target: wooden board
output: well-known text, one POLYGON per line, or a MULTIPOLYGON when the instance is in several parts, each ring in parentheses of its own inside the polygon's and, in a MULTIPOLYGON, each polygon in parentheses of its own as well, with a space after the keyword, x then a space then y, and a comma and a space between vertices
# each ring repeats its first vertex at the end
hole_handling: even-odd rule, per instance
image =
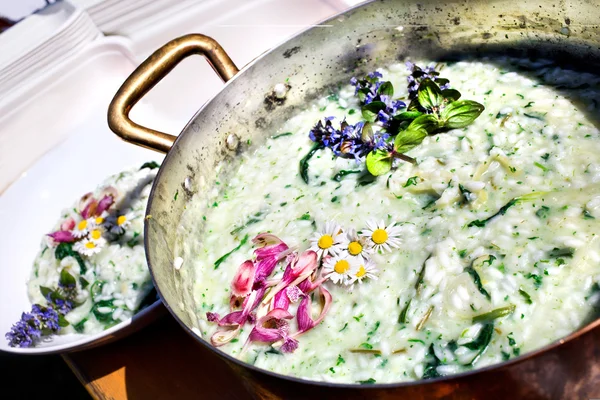
POLYGON ((64 355, 65 360, 94 399, 208 399, 231 400, 246 399, 250 397, 242 385, 241 381, 223 361, 199 345, 187 334, 182 330, 175 320, 168 316, 148 327, 120 341, 93 349, 64 355))

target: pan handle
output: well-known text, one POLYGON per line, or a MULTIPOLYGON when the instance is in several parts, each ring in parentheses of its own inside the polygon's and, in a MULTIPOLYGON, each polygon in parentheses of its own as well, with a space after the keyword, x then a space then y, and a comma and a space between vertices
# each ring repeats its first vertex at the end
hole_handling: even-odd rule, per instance
POLYGON ((239 70, 221 46, 212 38, 199 34, 189 34, 170 41, 156 51, 134 70, 120 88, 109 105, 108 114, 108 123, 111 130, 122 139, 140 146, 165 153, 171 148, 177 136, 175 136, 154 130, 137 124, 129 119, 129 112, 136 103, 174 68, 181 61, 191 55, 198 54, 205 56, 212 67, 222 80, 226 82, 234 76, 239 70))

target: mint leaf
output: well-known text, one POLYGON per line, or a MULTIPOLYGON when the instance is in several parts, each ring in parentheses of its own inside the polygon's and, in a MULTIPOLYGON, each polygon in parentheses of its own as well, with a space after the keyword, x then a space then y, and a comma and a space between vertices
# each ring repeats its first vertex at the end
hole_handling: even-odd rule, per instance
POLYGON ((427 78, 422 81, 419 87, 417 96, 419 104, 424 108, 430 110, 438 107, 444 102, 444 98, 440 89, 437 84, 432 81, 433 80, 427 78))
POLYGON ((62 286, 69 287, 75 287, 76 285, 76 281, 74 277, 68 272, 66 268, 62 268, 60 275, 59 282, 62 286))
POLYGON ((399 121, 412 120, 422 115, 423 115, 423 113, 419 111, 405 111, 394 116, 393 119, 399 121))
POLYGON ((367 169, 372 175, 377 176, 383 175, 391 170, 393 160, 390 153, 384 150, 377 150, 369 153, 366 158, 366 163, 367 169))
POLYGON ((440 122, 436 116, 432 114, 425 114, 418 117, 414 120, 410 124, 407 129, 410 130, 414 130, 425 129, 426 133, 431 134, 435 132, 440 126, 440 122))
POLYGON ((369 122, 375 122, 377 117, 378 112, 385 109, 386 107, 385 103, 380 101, 374 101, 370 103, 365 105, 361 108, 361 112, 364 119, 369 122))
POLYGON ((425 137, 427 137, 427 131, 424 129, 410 129, 400 132, 396 137, 394 143, 394 150, 399 153, 404 153, 421 144, 425 137))
POLYGON ((441 114, 441 118, 444 122, 444 126, 450 129, 463 128, 472 123, 482 112, 485 108, 484 106, 474 101, 468 100, 459 100, 461 101, 456 101, 449 104, 445 107, 441 114))
POLYGON ((377 91, 378 95, 386 95, 392 97, 394 93, 394 89, 392 83, 388 81, 386 81, 382 83, 377 91))
MULTIPOLYGON (((446 89, 441 92, 444 99, 448 101, 449 103, 457 100, 461 97, 461 93, 458 91, 454 89, 446 89)), ((439 79, 438 82, 439 84, 439 79)))

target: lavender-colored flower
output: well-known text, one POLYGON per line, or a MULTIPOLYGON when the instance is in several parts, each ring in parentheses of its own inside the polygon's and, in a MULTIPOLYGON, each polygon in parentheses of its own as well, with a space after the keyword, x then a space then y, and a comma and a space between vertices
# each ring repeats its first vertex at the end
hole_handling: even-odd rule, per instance
POLYGON ((398 112, 400 108, 405 108, 406 104, 399 100, 394 100, 388 95, 378 93, 379 89, 384 82, 379 80, 383 76, 379 71, 375 71, 368 74, 364 79, 360 80, 353 77, 350 82, 356 89, 354 94, 364 98, 362 98, 362 102, 365 106, 375 101, 379 102, 383 102, 386 106, 384 110, 378 114, 376 121, 381 122, 384 128, 389 127, 389 120, 398 112))
MULTIPOLYGON (((437 72, 433 66, 428 66, 424 68, 421 68, 415 64, 409 61, 405 63, 411 74, 407 78, 408 86, 409 98, 412 99, 416 98, 419 86, 422 81, 427 78, 433 81, 437 81, 439 79, 439 72, 437 72)), ((440 85, 440 89, 443 90, 450 88, 449 81, 440 85)), ((443 82, 448 81, 444 79, 443 82)))
POLYGON ((52 306, 44 307, 37 304, 34 304, 30 313, 23 313, 20 320, 13 325, 10 330, 5 336, 11 347, 30 347, 36 344, 43 335, 58 332, 61 328, 59 324, 59 313, 52 306))

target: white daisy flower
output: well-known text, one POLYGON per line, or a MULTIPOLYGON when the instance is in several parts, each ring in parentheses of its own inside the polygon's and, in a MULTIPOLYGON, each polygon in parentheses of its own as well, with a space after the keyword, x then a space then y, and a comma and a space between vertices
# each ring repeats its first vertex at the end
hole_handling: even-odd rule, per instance
POLYGON ((87 256, 91 256, 100 252, 104 243, 102 242, 96 242, 87 238, 82 240, 75 243, 73 249, 83 255, 87 256))
POLYGON ((340 225, 332 221, 329 221, 310 239, 311 245, 310 249, 316 252, 321 257, 328 255, 337 255, 342 249, 346 239, 342 229, 340 225))
POLYGON ((88 239, 94 242, 94 243, 103 245, 106 240, 103 237, 103 230, 99 227, 93 228, 95 229, 90 230, 89 234, 87 238, 88 239))
POLYGON ((350 282, 351 278, 351 273, 355 268, 354 261, 344 255, 337 255, 332 257, 328 257, 324 262, 323 269, 325 273, 329 274, 329 278, 333 283, 338 284, 342 284, 346 285, 350 282))
POLYGON ((361 262, 369 258, 369 256, 373 251, 368 242, 367 239, 358 235, 355 229, 349 229, 346 235, 346 242, 344 243, 345 247, 343 249, 350 256, 357 259, 357 262, 361 262))
POLYGON ((387 226, 385 224, 382 219, 378 224, 374 221, 366 221, 367 229, 362 229, 361 236, 369 240, 370 243, 374 250, 379 251, 391 251, 393 246, 395 248, 400 248, 401 241, 399 238, 401 228, 393 223, 387 226))
POLYGON ((91 229, 100 227, 104 225, 107 220, 108 215, 110 214, 106 211, 105 211, 99 216, 93 217, 88 219, 88 227, 91 229))
POLYGON ((119 215, 113 222, 113 224, 111 228, 111 232, 116 234, 120 234, 124 233, 125 229, 131 224, 131 220, 135 218, 135 214, 133 212, 129 212, 123 215, 119 215))
POLYGON ((81 238, 87 235, 89 232, 90 225, 89 220, 85 219, 76 223, 75 227, 73 228, 72 233, 75 238, 81 238))
POLYGON ((354 284, 355 282, 362 283, 362 280, 366 278, 376 280, 379 278, 375 275, 378 271, 375 264, 372 260, 367 260, 364 262, 358 263, 356 268, 352 271, 350 280, 349 284, 354 284))

